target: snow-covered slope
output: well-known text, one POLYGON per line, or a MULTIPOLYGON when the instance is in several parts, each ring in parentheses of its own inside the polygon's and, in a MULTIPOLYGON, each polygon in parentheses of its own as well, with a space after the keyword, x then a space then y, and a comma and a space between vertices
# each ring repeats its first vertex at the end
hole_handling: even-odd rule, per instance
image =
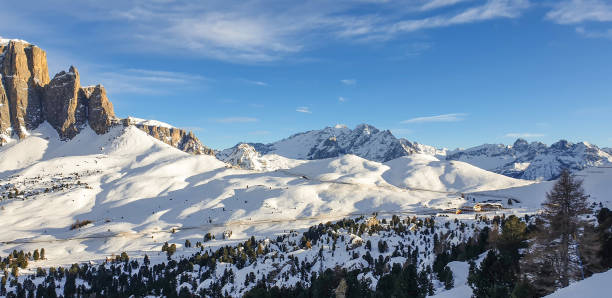
POLYGON ((504 188, 522 186, 532 184, 528 181, 515 179, 484 170, 464 162, 456 161, 439 160, 432 156, 424 154, 415 154, 400 158, 384 163, 391 168, 382 176, 393 185, 415 189, 422 189, 442 191, 462 192, 469 191, 480 191, 490 189, 500 189, 504 188))
MULTIPOLYGON (((480 199, 513 198, 521 201, 522 207, 533 209, 539 208, 546 198, 546 193, 550 191, 556 181, 544 181, 539 183, 535 183, 521 187, 510 188, 491 191, 486 191, 472 194, 480 199)), ((610 194, 612 190, 610 183, 612 180, 612 167, 605 167, 599 168, 595 167, 585 169, 574 174, 576 178, 583 180, 583 186, 586 194, 590 195, 589 200, 593 202, 600 202, 609 207, 612 207, 612 198, 610 194)))
MULTIPOLYGON (((343 154, 353 154, 374 161, 383 162, 414 153, 425 153, 433 155, 443 155, 446 151, 429 146, 397 138, 388 130, 380 130, 368 124, 360 124, 354 130, 341 125, 296 134, 274 143, 268 144, 255 143, 250 145, 262 154, 272 153, 292 159, 321 159, 339 156, 343 154)), ((236 146, 222 151, 217 154, 223 159, 235 150, 236 146)))
POLYGON ((243 239, 252 235, 267 235, 355 215, 377 212, 384 214, 435 212, 440 209, 457 207, 467 202, 456 193, 518 185, 529 183, 489 173, 459 162, 436 161, 420 162, 422 156, 406 157, 383 164, 349 154, 334 158, 308 161, 288 160, 282 170, 263 172, 233 168, 211 156, 187 154, 148 135, 134 126, 114 126, 106 135, 97 135, 87 127, 71 141, 60 141, 56 131, 47 124, 43 124, 27 138, 0 148, 0 216, 3 226, 12 228, 0 232, 0 255, 16 249, 30 251, 44 245, 49 255, 44 264, 70 264, 80 260, 99 259, 111 254, 127 250, 132 256, 148 251, 158 251, 164 241, 182 242, 184 238, 201 239, 208 231, 220 237, 224 230, 233 230, 233 239, 243 239), (78 220, 92 220, 90 224, 75 230, 68 228, 78 220), (432 187, 436 189, 411 189, 406 186, 432 187), (433 177, 421 173, 435 172, 433 177), (466 176, 487 176, 479 178, 466 176))
POLYGON ((129 116, 128 118, 127 118, 130 123, 137 125, 142 125, 153 126, 169 128, 174 128, 174 126, 164 122, 156 120, 152 120, 139 118, 129 116))
POLYGON ((562 288, 551 294, 545 297, 558 298, 590 297, 609 297, 610 293, 610 284, 612 281, 612 269, 606 272, 595 274, 592 276, 581 281, 570 284, 567 288, 562 288))
POLYGON ((594 145, 584 142, 574 144, 563 140, 548 146, 539 142, 528 143, 520 138, 512 146, 487 144, 463 150, 448 152, 447 159, 463 161, 487 170, 502 174, 511 177, 533 180, 548 180, 556 178, 565 167, 573 172, 579 171, 589 167, 600 166, 612 166, 612 155, 594 145))

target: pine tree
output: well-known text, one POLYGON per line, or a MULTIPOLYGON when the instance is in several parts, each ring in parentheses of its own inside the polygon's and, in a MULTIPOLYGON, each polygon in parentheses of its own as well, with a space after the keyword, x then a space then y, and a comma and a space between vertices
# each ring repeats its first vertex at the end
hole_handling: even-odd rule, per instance
POLYGON ((45 249, 43 248, 41 248, 40 253, 40 259, 43 260, 45 259, 45 249))
POLYGON ((584 219, 584 215, 590 212, 587 201, 588 197, 584 192, 581 181, 572 176, 568 171, 564 170, 550 192, 546 196, 546 200, 542 205, 543 213, 536 221, 538 230, 526 256, 521 264, 522 270, 531 280, 532 284, 539 295, 544 295, 553 291, 557 288, 568 286, 570 281, 583 278, 585 270, 582 264, 582 253, 589 256, 594 255, 585 250, 595 249, 589 243, 592 238, 585 233, 593 230, 584 219))

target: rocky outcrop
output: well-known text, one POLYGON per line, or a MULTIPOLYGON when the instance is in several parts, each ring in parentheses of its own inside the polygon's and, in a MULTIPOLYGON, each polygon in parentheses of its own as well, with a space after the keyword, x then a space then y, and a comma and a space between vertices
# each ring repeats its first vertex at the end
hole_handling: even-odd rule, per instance
POLYGON ((0 77, 0 145, 6 143, 9 139, 12 131, 11 124, 8 98, 4 88, 0 77))
POLYGON ((96 85, 98 86, 83 88, 81 90, 81 96, 87 98, 87 117, 89 126, 98 134, 103 134, 108 132, 109 127, 113 124, 115 117, 113 105, 108 99, 106 95, 106 91, 102 85, 96 85))
POLYGON ((45 52, 36 46, 19 41, 9 41, 2 49, 2 58, 0 70, 4 92, 9 104, 9 111, 12 130, 20 139, 27 135, 27 131, 36 128, 43 120, 41 105, 43 88, 49 81, 48 70, 45 52))
POLYGON ((87 107, 81 102, 79 102, 80 84, 80 77, 77 69, 73 65, 68 72, 63 71, 57 74, 45 88, 43 107, 44 118, 57 130, 61 138, 66 139, 70 139, 77 135, 80 128, 84 123, 77 123, 76 115, 78 108, 81 115, 79 120, 84 122, 83 115, 87 112, 82 110, 87 107))
MULTIPOLYGON (((106 91, 102 85, 81 87, 79 71, 72 65, 68 71, 63 71, 57 74, 50 80, 48 72, 46 53, 41 49, 25 41, 0 39, 0 145, 7 143, 13 136, 22 139, 28 135, 28 131, 36 128, 42 121, 47 121, 58 133, 61 139, 66 140, 71 139, 79 133, 87 125, 98 134, 105 134, 111 126, 119 124, 120 120, 116 118, 112 104, 106 95, 106 91)), ((213 150, 204 146, 192 132, 170 127, 150 125, 135 125, 150 135, 183 151, 194 154, 205 154, 214 155, 213 150)))
POLYGON ((189 153, 198 155, 202 154, 211 155, 215 155, 215 151, 203 145, 199 140, 192 132, 188 132, 182 129, 178 128, 162 126, 157 126, 132 123, 129 118, 122 119, 124 126, 130 125, 134 125, 153 137, 181 150, 189 153))

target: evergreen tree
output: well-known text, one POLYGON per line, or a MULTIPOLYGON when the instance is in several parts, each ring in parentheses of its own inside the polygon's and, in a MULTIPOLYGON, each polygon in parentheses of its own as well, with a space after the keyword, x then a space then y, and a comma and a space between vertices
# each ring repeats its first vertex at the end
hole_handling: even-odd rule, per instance
POLYGON ((556 288, 568 286, 571 280, 583 279, 585 271, 581 255, 593 255, 583 249, 593 250, 593 246, 588 243, 592 238, 585 233, 591 231, 584 216, 590 212, 587 202, 588 197, 584 192, 581 181, 572 176, 569 171, 564 170, 550 192, 546 196, 546 200, 542 205, 543 213, 537 220, 535 238, 530 247, 527 255, 521 264, 522 270, 530 280, 538 295, 543 295, 553 292, 556 288))
POLYGON ((612 268, 612 212, 607 208, 602 208, 599 212, 597 216, 598 224, 598 228, 597 228, 602 245, 599 251, 599 256, 601 259, 601 264, 604 269, 612 268))

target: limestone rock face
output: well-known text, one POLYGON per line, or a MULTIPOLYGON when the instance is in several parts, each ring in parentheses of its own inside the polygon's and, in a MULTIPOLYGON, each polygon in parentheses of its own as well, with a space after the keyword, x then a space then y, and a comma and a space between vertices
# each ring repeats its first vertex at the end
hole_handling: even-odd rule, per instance
POLYGON ((98 85, 94 87, 89 87, 91 91, 90 93, 88 88, 81 91, 88 95, 88 106, 87 106, 89 126, 98 134, 102 134, 106 133, 112 124, 115 117, 113 106, 106 96, 106 91, 102 85, 98 85))
MULTIPOLYGON (((13 136, 23 139, 28 135, 28 131, 37 128, 40 123, 47 121, 56 129, 60 137, 65 140, 74 138, 87 124, 98 134, 105 134, 111 126, 119 124, 120 120, 116 118, 112 104, 109 100, 103 85, 81 87, 79 71, 72 65, 69 70, 58 73, 50 80, 45 51, 25 41, 0 39, 0 146, 10 141, 13 136)), ((189 153, 214 155, 214 151, 201 143, 193 133, 177 128, 161 125, 149 125, 133 123, 138 127, 152 136, 172 146, 189 153)), ((130 119, 124 119, 124 125, 129 125, 130 119)))
MULTIPOLYGON (((157 126, 137 124, 136 126, 150 135, 170 145, 188 153, 199 155, 200 154, 214 155, 214 150, 211 149, 203 145, 195 135, 191 132, 186 132, 185 130, 177 128, 172 128, 161 126, 157 126)), ((126 119, 128 123, 129 125, 129 120, 126 119)))
POLYGON ((5 92, 1 78, 0 81, 0 145, 7 143, 10 137, 11 133, 11 125, 8 99, 5 92))
MULTIPOLYGON (((73 65, 68 72, 63 71, 55 75, 55 76, 45 88, 43 107, 44 118, 57 130, 61 138, 66 139, 72 139, 79 131, 79 126, 83 123, 77 123, 76 119, 77 109, 79 105, 80 77, 77 69, 73 65)), ((85 119, 78 119, 82 121, 85 119)))
POLYGON ((46 54, 40 49, 32 45, 18 41, 10 41, 2 50, 2 65, 0 69, 0 74, 2 78, 5 94, 8 99, 10 116, 13 132, 23 139, 27 134, 27 130, 36 128, 43 120, 41 105, 42 88, 49 80, 46 59, 46 54))

